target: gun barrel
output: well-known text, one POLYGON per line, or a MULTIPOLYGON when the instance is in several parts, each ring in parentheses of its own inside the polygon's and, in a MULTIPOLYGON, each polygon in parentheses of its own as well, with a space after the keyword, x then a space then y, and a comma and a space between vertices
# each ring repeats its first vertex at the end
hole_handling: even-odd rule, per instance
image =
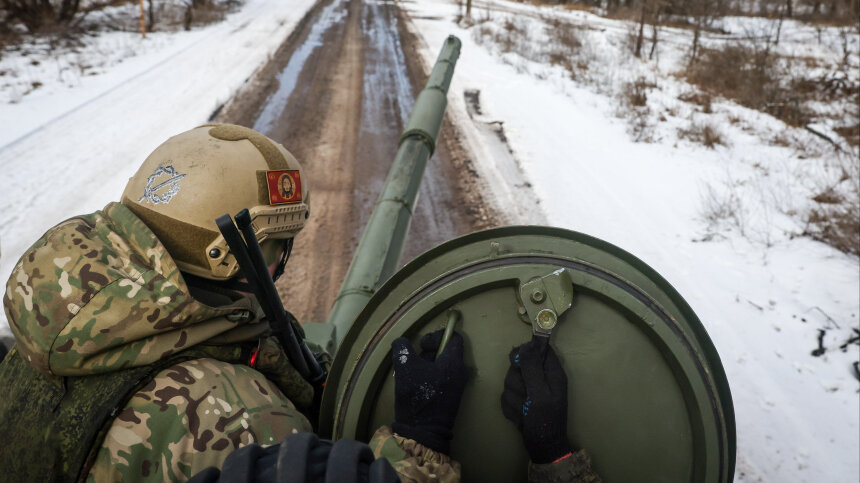
POLYGON ((413 110, 400 139, 398 151, 381 194, 363 234, 326 324, 332 328, 333 346, 327 344, 329 349, 336 349, 356 318, 380 285, 388 279, 396 270, 401 254, 427 161, 433 153, 447 104, 446 96, 460 51, 461 42, 456 36, 449 36, 443 46, 424 89, 417 98, 413 110))

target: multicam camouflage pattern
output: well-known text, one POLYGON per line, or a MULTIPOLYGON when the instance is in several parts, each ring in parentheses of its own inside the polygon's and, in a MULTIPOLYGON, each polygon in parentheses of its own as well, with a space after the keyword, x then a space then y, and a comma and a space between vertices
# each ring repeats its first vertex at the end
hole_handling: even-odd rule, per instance
POLYGON ((96 441, 97 453, 89 474, 90 480, 182 480, 210 465, 219 466, 230 451, 248 443, 274 444, 293 432, 312 430, 309 423, 288 398, 303 406, 311 404, 313 392, 289 364, 275 337, 265 337, 269 325, 261 322, 261 309, 250 297, 219 307, 208 306, 193 298, 173 259, 145 224, 123 205, 113 203, 93 214, 72 218, 51 229, 25 253, 13 271, 4 296, 4 307, 23 360, 46 377, 90 380, 73 376, 114 374, 123 369, 151 367, 193 351, 197 358, 171 364, 131 397, 110 425, 103 442, 96 441), (259 348, 256 370, 236 362, 249 346, 259 348), (248 343, 249 334, 258 342, 248 343))
POLYGON ((590 459, 585 450, 582 449, 557 462, 545 464, 537 464, 529 463, 528 480, 533 483, 567 483, 571 482, 582 483, 599 483, 602 481, 599 476, 592 468, 590 459))
POLYGON ((448 456, 425 447, 414 440, 399 436, 386 426, 382 426, 375 432, 369 444, 376 458, 387 458, 403 482, 460 482, 460 464, 448 456))
POLYGON ((253 369, 209 359, 198 359, 178 364, 162 372, 146 386, 134 395, 110 428, 88 476, 88 481, 184 481, 209 466, 220 467, 227 455, 235 449, 251 443, 266 445, 275 444, 291 433, 312 430, 310 423, 278 389, 275 385, 253 369))
POLYGON ((290 363, 288 358, 281 346, 274 337, 268 337, 261 341, 255 368, 266 375, 284 394, 289 400, 301 408, 309 408, 313 402, 314 392, 313 388, 290 363))
MULTIPOLYGON (((373 436, 369 444, 376 458, 384 457, 389 461, 404 482, 459 482, 461 473, 459 463, 448 456, 425 447, 414 440, 397 435, 388 426, 382 426, 373 436)), ((584 450, 580 450, 557 462, 540 465, 529 463, 528 478, 530 483, 601 483, 601 479, 591 466, 590 458, 584 450)))
POLYGON ((5 311, 22 357, 41 372, 54 375, 83 375, 145 365, 197 344, 236 327, 240 321, 247 323, 248 317, 230 317, 234 312, 251 313, 252 320, 260 317, 259 308, 248 298, 226 306, 210 307, 193 299, 174 261, 149 229, 125 206, 112 202, 103 211, 70 219, 52 228, 27 251, 13 270, 3 298, 5 311))

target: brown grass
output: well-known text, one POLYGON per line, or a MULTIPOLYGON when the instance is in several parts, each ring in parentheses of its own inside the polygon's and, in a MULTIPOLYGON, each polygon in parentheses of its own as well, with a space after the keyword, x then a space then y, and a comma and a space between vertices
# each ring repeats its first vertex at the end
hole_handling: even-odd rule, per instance
POLYGON ((856 204, 846 203, 847 204, 826 205, 810 211, 807 220, 807 227, 803 234, 812 238, 830 245, 846 253, 860 256, 860 213, 856 204))
POLYGON ((704 123, 694 123, 687 129, 683 129, 679 130, 679 136, 689 140, 703 145, 714 150, 717 145, 725 145, 726 143, 722 133, 715 127, 710 124, 704 123))
POLYGON ((640 77, 635 80, 624 84, 622 91, 623 101, 627 106, 634 107, 643 107, 647 105, 647 91, 657 87, 656 83, 650 81, 643 77, 640 77))
POLYGON ((779 80, 783 77, 779 63, 780 59, 767 49, 740 44, 729 44, 719 49, 703 49, 697 62, 693 63, 686 71, 686 77, 688 81, 698 86, 706 93, 734 100, 740 104, 750 108, 766 112, 793 126, 802 126, 810 122, 811 113, 804 107, 804 102, 809 96, 788 86, 783 86, 779 80))
POLYGON ((828 244, 846 253, 860 256, 860 158, 850 154, 846 154, 839 157, 841 166, 837 180, 832 178, 829 182, 824 178, 820 183, 818 193, 811 199, 817 204, 806 213, 806 226, 803 234, 812 238, 828 244))
POLYGON ((693 92, 686 92, 678 96, 679 100, 698 105, 702 107, 702 112, 709 114, 713 112, 712 107, 712 96, 709 94, 695 91, 693 92))
POLYGON ((847 126, 835 127, 834 130, 836 132, 840 135, 852 146, 856 147, 860 146, 860 122, 851 126, 847 126))

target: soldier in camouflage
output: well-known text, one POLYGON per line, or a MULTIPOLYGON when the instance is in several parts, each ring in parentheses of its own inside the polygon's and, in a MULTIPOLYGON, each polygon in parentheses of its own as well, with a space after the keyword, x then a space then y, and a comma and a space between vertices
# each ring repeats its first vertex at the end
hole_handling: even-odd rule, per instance
MULTIPOLYGON (((152 153, 129 182, 121 200, 94 213, 69 219, 50 229, 26 251, 13 270, 2 301, 18 346, 0 363, 0 384, 8 391, 0 401, 0 433, 7 439, 0 460, 5 478, 27 481, 183 481, 205 468, 220 465, 232 450, 254 443, 265 445, 277 444, 288 435, 313 429, 305 413, 310 413, 314 389, 293 368, 255 300, 238 291, 239 265, 214 223, 215 218, 247 207, 271 272, 281 273, 294 237, 304 225, 309 213, 308 185, 295 158, 279 144, 250 129, 231 125, 206 125, 171 138, 152 153), (287 177, 294 190, 281 190, 287 177)), ((399 458, 439 474, 457 470, 449 460, 396 440, 402 451, 399 458)), ((379 440, 396 437, 382 427, 379 440)))
MULTIPOLYGON (((5 438, 0 464, 4 479, 26 481, 184 481, 208 467, 220 468, 229 454, 238 448, 273 445, 294 434, 313 430, 306 414, 313 414, 314 389, 291 365, 278 336, 283 330, 269 325, 255 299, 240 291, 238 263, 214 223, 216 217, 248 208, 273 279, 282 273, 295 235, 302 229, 309 214, 309 190, 297 160, 279 144, 252 130, 234 125, 205 125, 174 137, 157 148, 130 180, 120 201, 92 214, 71 218, 48 230, 20 259, 8 280, 2 303, 17 345, 0 364, 0 385, 6 392, 0 400, 0 432, 5 438)), ((376 458, 385 457, 403 481, 459 481, 459 464, 448 456, 454 420, 466 380, 462 339, 456 336, 438 359, 434 357, 441 335, 430 335, 417 355, 405 339, 395 341, 396 419, 392 427, 380 427, 369 444, 376 458)))

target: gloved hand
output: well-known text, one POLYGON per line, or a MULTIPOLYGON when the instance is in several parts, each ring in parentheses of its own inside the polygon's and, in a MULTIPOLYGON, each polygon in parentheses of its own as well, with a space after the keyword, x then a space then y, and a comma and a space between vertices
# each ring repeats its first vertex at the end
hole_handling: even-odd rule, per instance
POLYGON ((550 345, 548 337, 534 336, 531 341, 513 349, 509 356, 511 365, 504 380, 504 389, 501 399, 502 410, 505 417, 514 423, 521 432, 531 461, 536 464, 544 464, 553 462, 572 452, 567 437, 567 379, 559 360, 550 345))
POLYGON ((449 454, 454 423, 468 376, 463 359, 464 343, 462 336, 455 332, 438 359, 434 356, 441 342, 443 330, 424 335, 420 341, 422 352, 418 355, 407 338, 396 339, 392 344, 392 359, 395 376, 395 421, 391 428, 401 436, 415 440, 419 443, 438 452, 449 454))

